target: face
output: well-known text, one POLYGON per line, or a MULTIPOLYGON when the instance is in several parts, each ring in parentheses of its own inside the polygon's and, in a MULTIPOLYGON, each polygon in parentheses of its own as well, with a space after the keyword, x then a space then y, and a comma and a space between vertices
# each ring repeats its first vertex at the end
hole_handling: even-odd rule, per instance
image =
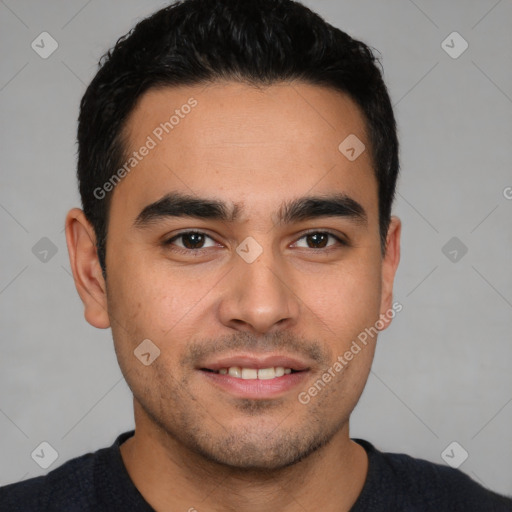
POLYGON ((364 120, 357 106, 348 97, 329 89, 298 83, 258 88, 232 83, 218 83, 204 87, 163 88, 145 93, 128 119, 125 135, 131 160, 113 192, 108 229, 106 294, 93 301, 85 296, 87 320, 101 328, 111 325, 119 365, 134 395, 136 414, 161 435, 207 459, 238 468, 276 468, 289 466, 347 430, 348 419, 367 381, 376 341, 370 336, 349 361, 344 356, 365 329, 373 326, 391 307, 392 282, 398 259, 399 220, 392 219, 386 256, 381 253, 378 218, 378 193, 364 120), (352 133, 367 147, 355 160, 347 158, 337 147, 352 133), (108 315, 96 306, 104 300, 108 315))

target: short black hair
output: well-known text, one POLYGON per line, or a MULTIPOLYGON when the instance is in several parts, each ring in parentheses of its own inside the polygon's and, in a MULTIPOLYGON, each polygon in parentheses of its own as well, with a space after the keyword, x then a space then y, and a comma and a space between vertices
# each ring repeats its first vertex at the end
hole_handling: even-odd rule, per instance
POLYGON ((150 89, 158 87, 205 84, 225 80, 237 81, 254 85, 268 85, 288 81, 300 81, 313 85, 325 86, 348 95, 359 107, 364 115, 371 146, 370 151, 378 184, 379 224, 382 251, 384 252, 399 168, 398 145, 395 120, 389 95, 378 66, 380 62, 368 46, 329 24, 301 3, 291 0, 179 0, 141 21, 125 35, 100 59, 98 71, 81 100, 78 127, 78 180, 84 214, 94 228, 100 265, 106 275, 106 244, 111 192, 100 198, 94 191, 102 187, 126 161, 126 145, 123 139, 123 128, 138 99, 150 89))

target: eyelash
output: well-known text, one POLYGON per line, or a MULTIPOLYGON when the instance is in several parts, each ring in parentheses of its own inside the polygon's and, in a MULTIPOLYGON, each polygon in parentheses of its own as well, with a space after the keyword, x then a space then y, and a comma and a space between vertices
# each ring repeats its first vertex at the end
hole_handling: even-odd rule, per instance
MULTIPOLYGON (((323 248, 300 248, 303 249, 309 249, 313 251, 326 253, 336 249, 340 246, 349 247, 348 243, 337 235, 327 230, 312 230, 304 233, 297 241, 313 234, 326 234, 334 238, 338 242, 339 246, 333 245, 323 248)), ((203 235, 214 241, 213 237, 204 232, 192 230, 182 232, 163 242, 164 247, 172 246, 174 241, 186 235, 194 234, 203 235)), ((172 250, 178 252, 189 255, 193 254, 201 256, 202 252, 211 248, 188 249, 180 247, 174 246, 172 250)))

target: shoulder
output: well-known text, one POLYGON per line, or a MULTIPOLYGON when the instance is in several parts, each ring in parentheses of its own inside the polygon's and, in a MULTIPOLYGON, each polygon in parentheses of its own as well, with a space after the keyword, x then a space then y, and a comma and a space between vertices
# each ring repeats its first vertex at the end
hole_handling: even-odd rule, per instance
POLYGON ((119 450, 120 444, 135 432, 132 430, 119 435, 111 446, 99 449, 74 458, 66 462, 45 475, 0 487, 0 512, 49 512, 64 511, 68 512, 103 511, 106 506, 108 510, 125 510, 127 507, 117 507, 119 503, 123 504, 127 494, 121 485, 129 486, 129 477, 123 473, 124 468, 119 450), (117 488, 119 496, 114 496, 117 488), (109 506, 116 504, 117 508, 109 506))
POLYGON ((68 461, 59 467, 51 471, 46 475, 33 478, 5 486, 0 488, 0 510, 12 512, 27 512, 47 510, 57 510, 61 507, 66 506, 66 510, 72 511, 85 510, 90 506, 90 490, 94 485, 94 466, 97 459, 103 450, 86 454, 68 461))
POLYGON ((489 512, 501 512, 512 511, 512 499, 505 497, 485 488, 460 470, 414 457, 405 454, 380 452, 372 445, 366 441, 357 440, 367 451, 369 458, 368 484, 370 493, 380 492, 391 494, 397 510, 420 511, 454 511, 485 510, 489 512))

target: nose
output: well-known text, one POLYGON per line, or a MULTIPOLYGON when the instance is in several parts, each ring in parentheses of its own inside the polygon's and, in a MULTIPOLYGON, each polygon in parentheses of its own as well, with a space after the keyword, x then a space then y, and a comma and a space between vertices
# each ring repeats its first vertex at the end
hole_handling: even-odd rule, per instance
POLYGON ((285 328, 293 327, 297 322, 300 312, 300 300, 294 293, 290 276, 284 272, 283 266, 279 266, 267 250, 255 261, 248 263, 237 256, 234 263, 235 267, 227 276, 227 285, 219 306, 220 319, 223 324, 231 328, 256 334, 262 334, 285 328))

